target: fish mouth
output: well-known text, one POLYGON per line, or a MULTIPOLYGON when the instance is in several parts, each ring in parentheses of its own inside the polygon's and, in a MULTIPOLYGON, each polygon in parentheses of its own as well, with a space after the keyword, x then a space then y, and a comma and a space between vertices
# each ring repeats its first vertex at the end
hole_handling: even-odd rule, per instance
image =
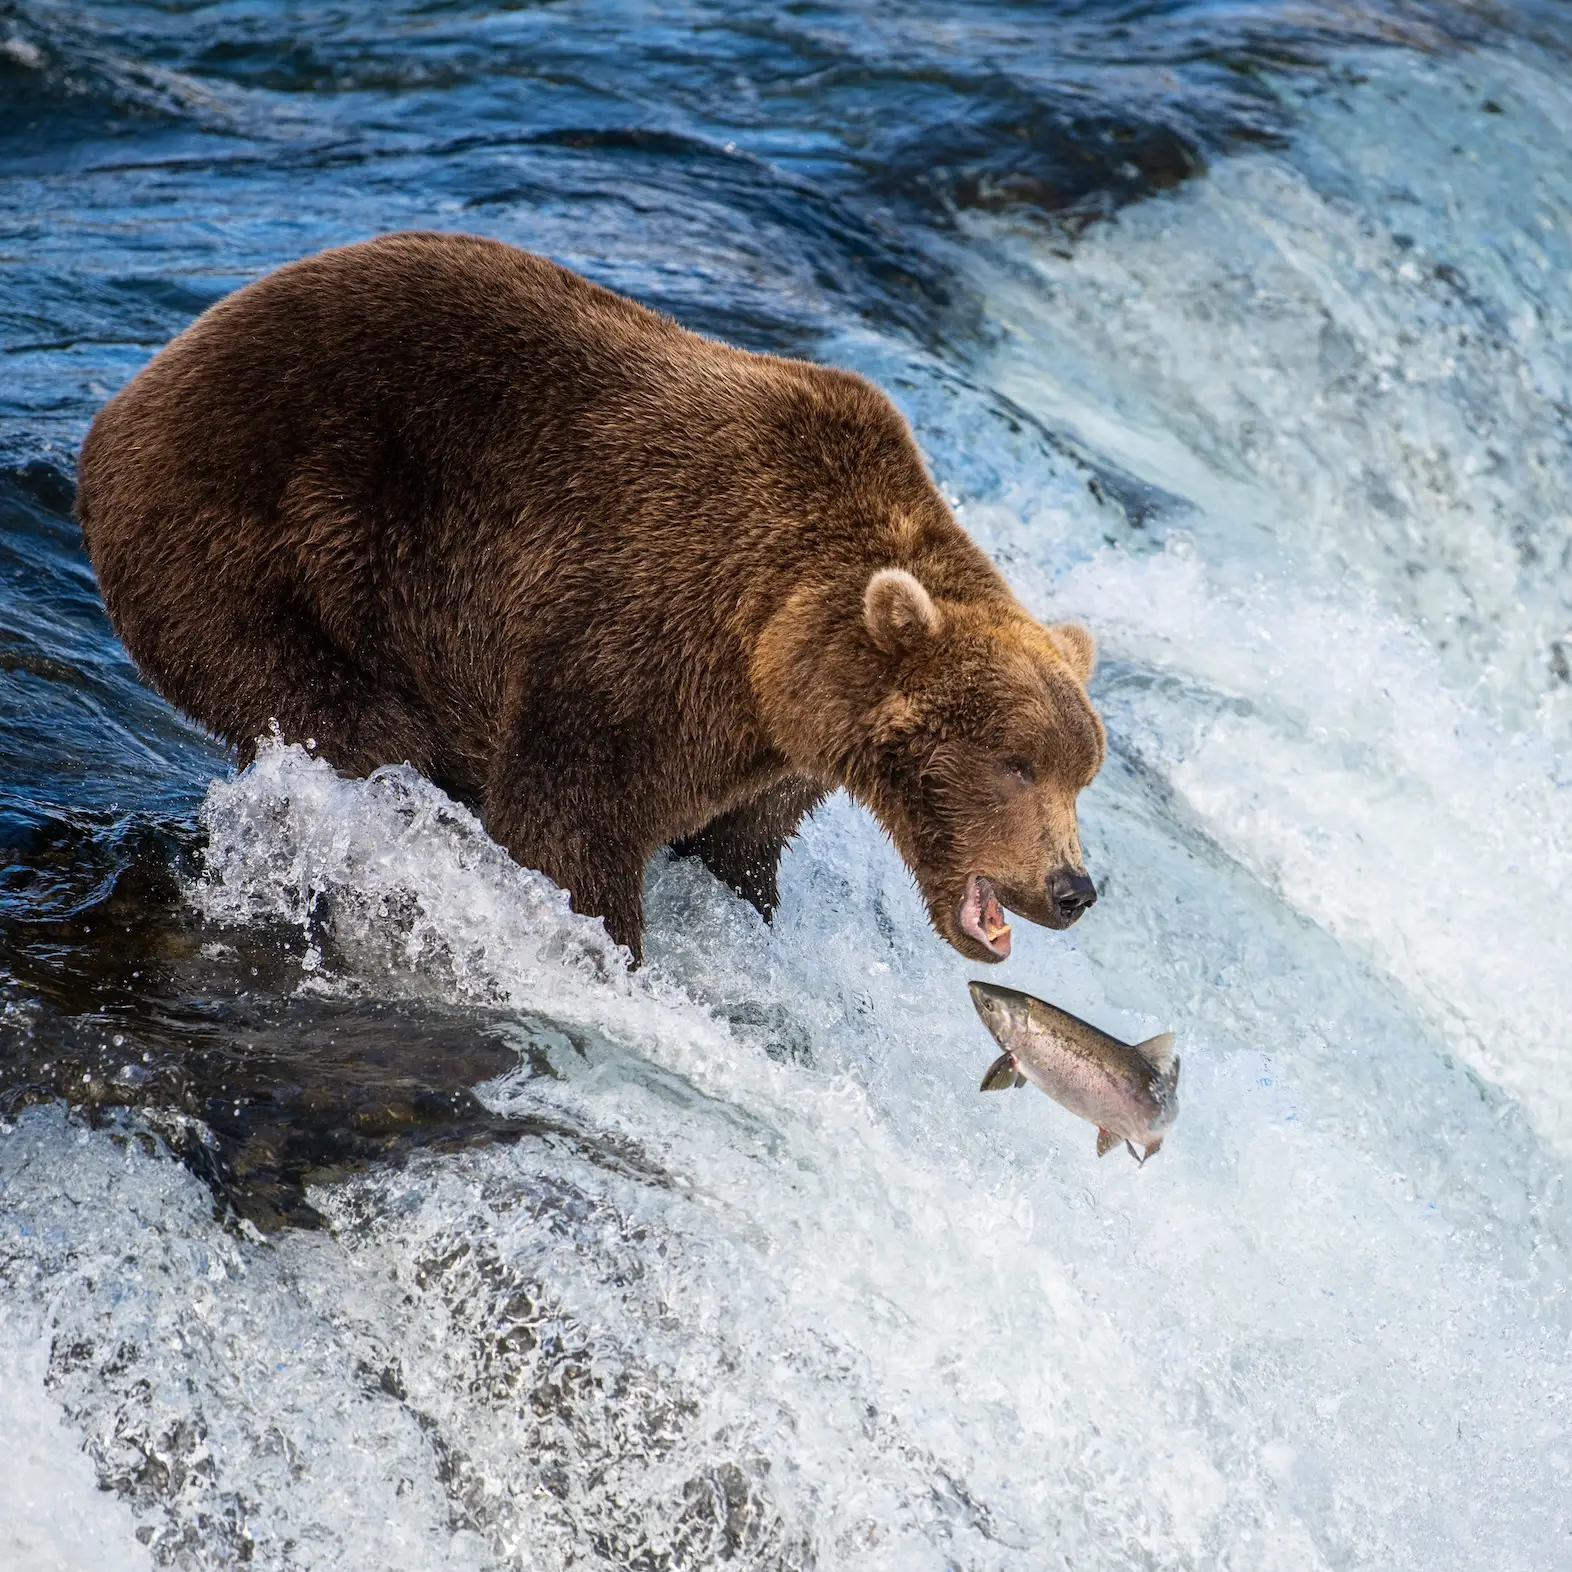
POLYGON ((1009 956, 1011 948, 1011 926, 1004 920, 1003 908, 991 882, 984 876, 974 873, 968 876, 965 888, 955 912, 956 924, 960 931, 981 945, 992 958, 1002 961, 1009 956))

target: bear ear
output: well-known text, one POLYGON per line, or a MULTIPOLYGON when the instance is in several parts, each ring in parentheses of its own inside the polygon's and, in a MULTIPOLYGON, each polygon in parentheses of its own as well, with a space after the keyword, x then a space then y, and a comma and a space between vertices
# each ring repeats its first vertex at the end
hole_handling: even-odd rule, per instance
POLYGON ((1052 624, 1047 630, 1054 645, 1071 670, 1083 684, 1089 680, 1096 663, 1096 644, 1092 635, 1082 626, 1068 622, 1052 624))
POLYGON ((875 644, 887 654, 909 653, 937 636, 943 625, 941 613, 926 589, 914 575, 902 569, 882 569, 871 575, 864 593, 864 622, 875 644))

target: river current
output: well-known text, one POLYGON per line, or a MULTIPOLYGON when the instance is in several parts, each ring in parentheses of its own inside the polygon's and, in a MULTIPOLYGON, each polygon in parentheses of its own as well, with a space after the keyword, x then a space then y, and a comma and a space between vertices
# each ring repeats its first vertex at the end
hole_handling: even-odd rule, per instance
POLYGON ((86 4, 0 3, 0 1562, 10 1569, 818 1569, 1312 1572, 1572 1568, 1572 28, 1556 4, 902 3, 86 4), (1016 924, 1014 957, 993 972, 1134 1040, 1173 1026, 1183 1061, 1179 1123, 1144 1169, 1036 1093, 978 1095, 992 1048, 897 856, 864 812, 832 799, 788 855, 772 929, 692 863, 656 859, 642 971, 433 787, 400 768, 357 782, 276 744, 247 773, 141 684, 107 625, 71 514, 73 455, 96 408, 206 305, 273 266, 321 247, 410 226, 471 230, 531 247, 730 341, 853 367, 880 381, 910 417, 939 485, 1033 610, 1093 627, 1111 754, 1081 811, 1099 905, 1065 935, 1016 924))

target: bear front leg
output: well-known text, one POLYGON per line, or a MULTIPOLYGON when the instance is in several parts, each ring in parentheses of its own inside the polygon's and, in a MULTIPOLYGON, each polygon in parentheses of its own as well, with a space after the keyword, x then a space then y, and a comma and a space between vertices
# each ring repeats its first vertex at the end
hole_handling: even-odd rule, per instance
POLYGON ((609 938, 629 951, 635 969, 642 964, 642 942, 644 929, 643 880, 648 854, 601 845, 586 853, 573 864, 565 864, 562 876, 545 872, 570 892, 571 907, 582 915, 602 917, 609 938))
POLYGON ((782 852, 804 817, 828 794, 822 786, 791 776, 769 788, 757 798, 716 818, 700 832, 672 845, 676 856, 697 856, 715 876, 755 907, 768 923, 779 905, 778 872, 782 852))
POLYGON ((598 829, 592 838, 575 831, 554 832, 538 822, 531 822, 527 808, 521 816, 487 814, 487 830, 521 866, 542 871, 569 894, 572 909, 580 915, 602 918, 609 937, 631 953, 635 967, 641 963, 644 924, 642 890, 647 853, 618 842, 615 837, 598 829))
POLYGON ((486 830, 520 865, 540 871, 569 893, 574 912, 603 919, 609 937, 630 951, 635 967, 641 962, 644 924, 642 894, 644 872, 652 848, 636 824, 628 822, 625 798, 619 801, 566 779, 563 771, 546 772, 517 767, 494 772, 486 793, 486 830))

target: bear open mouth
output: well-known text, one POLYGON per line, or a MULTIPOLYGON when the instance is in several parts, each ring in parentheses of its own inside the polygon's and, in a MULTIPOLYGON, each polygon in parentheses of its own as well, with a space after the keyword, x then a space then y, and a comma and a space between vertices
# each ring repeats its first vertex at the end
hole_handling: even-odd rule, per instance
POLYGON ((962 932, 977 940, 991 953, 1000 959, 1008 957, 1011 947, 1011 928, 1004 918, 1002 907, 990 881, 976 873, 969 875, 964 893, 957 910, 957 923, 962 932))

